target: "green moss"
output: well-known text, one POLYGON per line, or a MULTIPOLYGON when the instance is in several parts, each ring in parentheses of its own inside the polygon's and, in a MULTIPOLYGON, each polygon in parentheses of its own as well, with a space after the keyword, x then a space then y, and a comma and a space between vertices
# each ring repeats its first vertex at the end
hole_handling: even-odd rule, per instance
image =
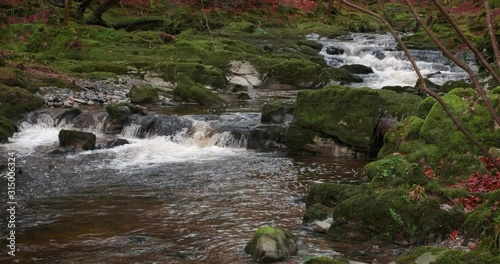
POLYGON ((157 94, 157 89, 149 85, 144 85, 141 87, 134 86, 130 91, 128 95, 131 103, 138 104, 145 104, 157 102, 159 101, 158 92, 157 94))
POLYGON ((2 115, 0 115, 0 142, 5 142, 10 137, 17 131, 17 129, 13 121, 6 117, 2 115))
POLYGON ((425 184, 428 180, 416 164, 411 164, 400 156, 396 155, 391 156, 387 156, 383 159, 373 162, 372 162, 365 166, 364 171, 365 176, 374 183, 382 184, 384 186, 393 186, 419 184, 425 184))
POLYGON ((311 257, 306 257, 304 261, 304 264, 346 264, 351 263, 347 260, 342 258, 332 258, 323 256, 319 257, 313 256, 311 257))
POLYGON ((371 148, 373 133, 379 117, 386 115, 391 115, 397 118, 410 115, 414 112, 416 106, 421 100, 418 96, 397 94, 391 91, 379 90, 375 90, 364 88, 355 88, 355 89, 339 86, 312 91, 301 91, 298 95, 294 114, 296 123, 302 127, 316 132, 336 137, 356 151, 366 152, 370 152, 371 148))
POLYGON ((421 255, 432 253, 437 259, 431 263, 436 264, 454 264, 458 263, 463 264, 475 264, 479 263, 483 264, 491 264, 500 263, 500 256, 496 256, 492 254, 486 252, 474 251, 462 252, 464 251, 453 250, 431 247, 420 247, 415 250, 409 254, 405 256, 401 257, 396 260, 396 263, 401 264, 413 264, 421 255))
POLYGON ((107 106, 106 105, 106 110, 109 116, 112 120, 115 120, 121 123, 126 119, 131 112, 131 111, 128 105, 124 104, 111 104, 107 106))
POLYGON ((417 116, 422 119, 425 119, 432 108, 436 102, 436 101, 434 98, 430 97, 426 97, 418 106, 416 116, 417 116))
POLYGON ((329 207, 334 207, 337 203, 346 199, 358 191, 358 186, 347 185, 343 184, 327 183, 312 183, 309 188, 306 201, 306 206, 308 207, 316 204, 320 204, 329 207))
POLYGON ((224 103, 224 100, 219 97, 218 95, 199 84, 194 82, 186 75, 180 72, 177 76, 177 85, 174 91, 174 95, 181 99, 185 101, 192 102, 196 102, 203 105, 216 105, 224 103))
POLYGON ((382 189, 374 191, 365 191, 351 197, 341 202, 333 208, 333 214, 336 218, 336 220, 328 232, 328 237, 336 239, 345 239, 352 232, 366 239, 377 238, 391 241, 402 238, 408 241, 421 241, 427 239, 430 234, 436 237, 442 235, 446 235, 453 230, 459 227, 464 220, 464 211, 456 210, 445 211, 440 209, 440 204, 436 199, 424 196, 419 202, 415 202, 413 197, 409 196, 409 189, 399 188, 397 189, 382 189), (350 228, 352 222, 357 223, 354 228, 350 228))
MULTIPOLYGON (((388 155, 399 152, 406 153, 409 152, 404 151, 409 143, 415 142, 414 140, 419 138, 420 130, 424 122, 420 117, 410 116, 399 123, 390 130, 385 136, 384 141, 384 145, 380 151, 379 150, 378 158, 382 158, 388 155)), ((420 146, 413 146, 418 148, 420 146)))
POLYGON ((302 46, 306 46, 311 48, 315 51, 318 52, 322 49, 323 45, 322 44, 312 40, 304 39, 302 39, 297 41, 297 45, 302 46))
POLYGON ((305 213, 303 217, 303 221, 304 223, 308 223, 312 222, 316 220, 325 220, 331 212, 331 208, 326 207, 319 203, 317 203, 307 208, 305 213))
POLYGON ((307 149, 307 145, 314 144, 315 137, 319 136, 319 133, 311 129, 305 128, 300 125, 296 122, 293 122, 287 130, 285 138, 285 143, 288 149, 292 151, 303 151, 307 149))
POLYGON ((0 115, 7 116, 12 119, 16 119, 26 113, 37 109, 43 106, 43 100, 40 98, 21 88, 15 87, 7 87, 0 85, 0 115))

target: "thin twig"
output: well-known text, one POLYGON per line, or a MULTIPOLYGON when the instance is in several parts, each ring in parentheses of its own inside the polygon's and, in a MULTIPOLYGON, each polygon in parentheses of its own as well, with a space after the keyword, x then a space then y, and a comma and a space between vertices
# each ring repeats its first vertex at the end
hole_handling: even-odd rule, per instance
POLYGON ((492 11, 489 3, 490 1, 489 0, 485 0, 484 3, 485 12, 486 16, 486 26, 488 30, 491 44, 492 44, 492 47, 497 65, 498 70, 500 70, 500 54, 499 47, 498 43, 496 39, 495 30, 492 21, 492 14, 491 16, 492 11))

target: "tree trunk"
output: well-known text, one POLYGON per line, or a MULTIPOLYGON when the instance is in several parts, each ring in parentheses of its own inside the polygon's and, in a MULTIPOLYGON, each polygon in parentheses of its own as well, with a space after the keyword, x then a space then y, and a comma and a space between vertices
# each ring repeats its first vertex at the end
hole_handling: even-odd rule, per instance
POLYGON ((80 17, 84 17, 83 16, 87 8, 91 5, 94 0, 82 0, 78 2, 81 2, 79 6, 78 7, 78 13, 80 17))
POLYGON ((65 0, 64 3, 65 10, 64 15, 64 20, 63 25, 66 26, 68 25, 69 15, 69 0, 65 0))
POLYGON ((93 24, 104 25, 102 18, 103 13, 104 13, 108 10, 115 5, 121 1, 119 0, 107 0, 98 7, 92 14, 88 21, 88 23, 93 24))

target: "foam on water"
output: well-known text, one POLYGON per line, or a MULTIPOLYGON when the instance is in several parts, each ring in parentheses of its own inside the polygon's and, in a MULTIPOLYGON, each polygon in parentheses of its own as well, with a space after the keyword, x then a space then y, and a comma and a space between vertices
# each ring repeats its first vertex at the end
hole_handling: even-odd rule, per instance
POLYGON ((56 144, 58 141, 58 135, 60 128, 54 126, 54 120, 49 116, 47 116, 42 119, 36 124, 31 124, 27 122, 24 122, 19 125, 19 132, 14 134, 11 138, 9 138, 10 143, 3 145, 2 148, 6 148, 8 151, 16 151, 25 154, 30 154, 34 152, 36 147, 43 146, 48 146, 56 144))
MULTIPOLYGON (((152 165, 157 164, 176 162, 192 162, 204 160, 211 160, 229 156, 236 156, 245 152, 245 149, 225 148, 214 145, 192 144, 184 142, 176 142, 172 137, 159 136, 145 139, 129 138, 127 139, 131 144, 124 145, 110 149, 85 152, 81 154, 90 154, 94 152, 106 152, 112 155, 110 165, 115 168, 119 169, 123 169, 131 166, 136 167, 148 167, 152 165)), ((179 137, 178 135, 173 138, 179 137)))

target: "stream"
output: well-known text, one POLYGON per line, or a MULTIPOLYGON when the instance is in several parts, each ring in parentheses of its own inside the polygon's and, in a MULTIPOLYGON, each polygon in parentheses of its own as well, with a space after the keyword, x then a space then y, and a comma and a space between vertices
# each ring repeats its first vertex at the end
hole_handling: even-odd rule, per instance
MULTIPOLYGON (((369 262, 376 258, 380 263, 387 263, 396 257, 400 249, 393 245, 327 241, 324 235, 314 233, 311 227, 301 223, 305 210, 304 197, 311 182, 331 182, 357 184, 365 181, 361 170, 370 160, 336 157, 295 156, 281 152, 263 152, 247 150, 245 137, 236 138, 227 128, 251 127, 260 124, 260 99, 269 97, 269 93, 285 98, 295 96, 296 91, 258 91, 258 104, 235 107, 217 114, 186 114, 186 109, 170 108, 167 114, 180 114, 193 123, 193 127, 167 136, 149 135, 144 138, 137 137, 137 127, 133 125, 126 126, 118 137, 127 139, 131 144, 111 148, 58 155, 53 155, 49 152, 58 146, 58 132, 64 125, 54 126, 54 120, 47 115, 35 124, 23 123, 8 144, 0 145, 1 157, 6 160, 8 152, 16 152, 16 167, 22 170, 16 178, 16 195, 18 203, 16 214, 16 259, 22 263, 254 263, 242 250, 258 227, 264 225, 278 226, 291 231, 307 245, 298 254, 284 263, 301 263, 305 255, 343 255, 353 260, 369 262)), ((364 76, 365 82, 359 85, 377 88, 388 85, 415 85, 407 62, 395 48, 394 42, 386 35, 354 34, 340 39, 322 39, 314 35, 308 37, 326 45, 322 53, 331 66, 358 63, 372 67, 376 73, 364 76), (341 48, 346 52, 336 55, 327 55, 324 50, 329 46, 341 48)), ((440 72, 430 79, 440 84, 448 80, 464 78, 463 72, 453 67, 438 53, 431 51, 414 51, 425 74, 440 72)), ((96 127, 93 131, 101 141, 108 138, 96 127)), ((6 211, 6 196, 2 196, 2 216, 6 211)), ((7 254, 1 254, 0 262, 7 263, 10 259, 7 254)), ((1 221, 0 230, 7 230, 5 221, 1 221)), ((2 179, 2 188, 6 187, 6 181, 2 179)), ((3 232, 1 241, 6 241, 3 232)), ((165 110, 153 109, 157 113, 165 110)))

